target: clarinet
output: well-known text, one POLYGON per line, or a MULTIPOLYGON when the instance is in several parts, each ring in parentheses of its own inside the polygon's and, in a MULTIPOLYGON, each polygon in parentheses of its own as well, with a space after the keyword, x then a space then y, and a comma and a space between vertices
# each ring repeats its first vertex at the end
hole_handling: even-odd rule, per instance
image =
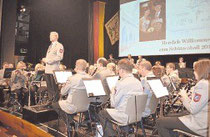
MULTIPOLYGON (((188 94, 190 90, 193 86, 197 85, 196 84, 196 81, 192 79, 189 79, 188 82, 182 89, 187 91, 188 94)), ((175 95, 177 96, 173 99, 172 104, 173 105, 180 97, 180 95, 175 95)))
POLYGON ((91 75, 92 76, 96 73, 98 68, 96 67, 91 75))

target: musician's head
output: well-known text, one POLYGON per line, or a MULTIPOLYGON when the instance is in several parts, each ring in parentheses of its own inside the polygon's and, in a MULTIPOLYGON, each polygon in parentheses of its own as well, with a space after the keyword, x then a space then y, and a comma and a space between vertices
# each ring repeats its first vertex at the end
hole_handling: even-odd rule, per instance
POLYGON ((164 76, 165 72, 165 68, 163 66, 159 65, 156 65, 152 67, 152 70, 154 74, 156 77, 160 77, 164 76))
POLYGON ((210 80, 210 60, 208 59, 201 59, 201 60, 194 62, 193 66, 194 72, 194 74, 197 81, 198 79, 198 81, 202 79, 210 80))
POLYGON ((127 75, 128 74, 132 73, 133 65, 128 59, 121 59, 118 63, 118 68, 117 69, 119 73, 120 77, 123 77, 127 75))
POLYGON ((83 59, 78 59, 76 62, 75 67, 75 71, 78 72, 84 72, 85 71, 87 66, 87 62, 83 59))
POLYGON ((99 59, 98 57, 97 63, 97 67, 106 67, 108 62, 106 58, 102 57, 100 57, 99 59))
POLYGON ((26 69, 27 68, 25 63, 23 61, 19 61, 17 64, 16 69, 26 69))
POLYGON ((115 72, 116 68, 115 70, 116 66, 114 63, 108 63, 107 65, 107 69, 112 71, 115 72))
POLYGON ((180 63, 184 62, 184 58, 182 57, 179 58, 179 63, 180 63))
POLYGON ((175 64, 170 62, 171 63, 167 63, 166 66, 166 74, 168 75, 172 72, 174 72, 175 68, 175 64))
POLYGON ((8 68, 9 68, 9 63, 8 62, 4 62, 3 65, 3 69, 8 68))
POLYGON ((138 66, 138 70, 139 74, 140 74, 144 77, 148 75, 148 72, 149 74, 152 70, 152 66, 150 62, 145 60, 146 61, 141 61, 140 65, 139 63, 138 66))
POLYGON ((57 41, 59 37, 58 33, 54 31, 52 32, 50 32, 50 41, 53 42, 57 41))

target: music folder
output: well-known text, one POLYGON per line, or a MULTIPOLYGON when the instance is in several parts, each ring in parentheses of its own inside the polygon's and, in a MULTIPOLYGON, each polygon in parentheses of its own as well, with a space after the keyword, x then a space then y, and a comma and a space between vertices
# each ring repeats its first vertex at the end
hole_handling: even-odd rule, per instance
POLYGON ((156 97, 157 98, 158 98, 169 95, 167 88, 163 86, 163 84, 161 80, 159 79, 161 78, 151 77, 146 79, 148 80, 147 81, 150 87, 154 93, 156 97))
POLYGON ((108 86, 110 90, 111 91, 115 86, 119 78, 119 76, 113 75, 115 76, 110 76, 106 77, 106 79, 108 86))
POLYGON ((54 76, 57 84, 62 84, 66 83, 69 77, 72 76, 72 72, 69 70, 61 70, 63 71, 59 70, 55 70, 54 72, 54 76))
POLYGON ((102 84, 102 81, 99 79, 85 78, 87 79, 83 79, 83 82, 85 86, 87 92, 87 96, 90 97, 94 97, 107 95, 106 94, 102 84))
POLYGON ((4 73, 3 79, 4 78, 11 78, 11 74, 13 70, 16 70, 13 68, 5 68, 4 73))

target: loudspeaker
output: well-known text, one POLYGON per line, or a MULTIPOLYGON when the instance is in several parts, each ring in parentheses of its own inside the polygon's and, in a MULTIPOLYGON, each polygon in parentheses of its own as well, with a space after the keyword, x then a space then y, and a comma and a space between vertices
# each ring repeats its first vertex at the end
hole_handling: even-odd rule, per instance
POLYGON ((46 105, 37 105, 28 107, 27 106, 23 108, 23 119, 24 119, 32 123, 42 123, 57 119, 58 117, 57 113, 52 109, 51 108, 47 108, 46 105))

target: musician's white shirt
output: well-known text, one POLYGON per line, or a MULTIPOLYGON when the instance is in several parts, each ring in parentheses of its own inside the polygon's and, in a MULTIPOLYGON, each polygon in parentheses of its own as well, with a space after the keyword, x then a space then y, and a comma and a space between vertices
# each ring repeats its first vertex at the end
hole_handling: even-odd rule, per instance
POLYGON ((192 98, 186 98, 183 100, 183 104, 190 113, 190 114, 185 116, 179 117, 179 118, 184 125, 188 127, 191 130, 198 134, 203 136, 207 136, 207 128, 209 123, 208 116, 209 111, 210 111, 209 97, 210 92, 209 87, 209 82, 210 81, 202 79, 204 80, 201 80, 197 83, 192 92, 192 98))

